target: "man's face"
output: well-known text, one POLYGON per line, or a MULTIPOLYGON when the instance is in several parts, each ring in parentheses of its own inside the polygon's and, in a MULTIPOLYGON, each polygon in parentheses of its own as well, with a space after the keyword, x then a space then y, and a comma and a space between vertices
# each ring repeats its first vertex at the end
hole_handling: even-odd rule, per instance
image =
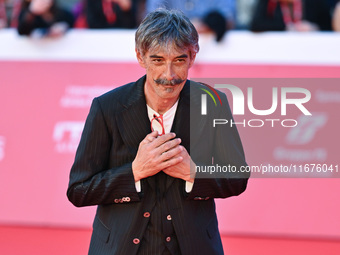
POLYGON ((195 55, 193 56, 188 49, 176 49, 174 46, 169 49, 150 49, 142 56, 137 50, 136 52, 138 61, 141 66, 146 69, 146 90, 149 95, 151 100, 173 99, 177 99, 188 77, 188 70, 193 64, 195 59, 195 55))

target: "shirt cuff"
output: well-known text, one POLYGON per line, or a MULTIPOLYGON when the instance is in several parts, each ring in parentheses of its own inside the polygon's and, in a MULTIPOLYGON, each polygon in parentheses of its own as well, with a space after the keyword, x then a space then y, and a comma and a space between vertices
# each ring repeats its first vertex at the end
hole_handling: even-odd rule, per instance
POLYGON ((141 185, 140 181, 136 181, 138 182, 135 182, 136 191, 139 192, 141 192, 141 185))
POLYGON ((185 189, 187 193, 190 193, 192 191, 193 185, 195 183, 187 181, 186 182, 185 189))
MULTIPOLYGON (((190 193, 192 191, 193 185, 195 183, 186 181, 185 189, 187 193, 190 193)), ((139 192, 141 192, 141 185, 140 181, 136 181, 138 182, 135 182, 136 191, 139 192)))

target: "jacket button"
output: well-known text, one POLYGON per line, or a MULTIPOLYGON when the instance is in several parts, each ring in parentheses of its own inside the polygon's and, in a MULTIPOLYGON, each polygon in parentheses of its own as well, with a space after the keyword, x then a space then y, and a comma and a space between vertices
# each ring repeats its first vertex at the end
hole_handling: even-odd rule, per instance
POLYGON ((134 244, 139 244, 140 242, 141 241, 137 238, 134 238, 133 241, 134 244))
POLYGON ((166 242, 170 242, 171 241, 171 237, 166 237, 166 242))
POLYGON ((167 215, 167 219, 168 221, 172 220, 172 219, 171 215, 167 215))
POLYGON ((146 218, 150 217, 150 213, 148 212, 146 212, 142 215, 146 218))

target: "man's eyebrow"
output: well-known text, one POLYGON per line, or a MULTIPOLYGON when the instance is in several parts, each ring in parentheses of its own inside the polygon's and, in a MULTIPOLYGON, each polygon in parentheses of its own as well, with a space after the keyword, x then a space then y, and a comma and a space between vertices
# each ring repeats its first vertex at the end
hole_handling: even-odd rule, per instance
POLYGON ((150 58, 164 58, 162 56, 154 55, 150 55, 150 58))
MULTIPOLYGON (((188 58, 188 55, 186 54, 182 54, 182 55, 175 57, 178 58, 188 58)), ((162 56, 156 55, 150 55, 150 58, 164 58, 162 56)))
POLYGON ((182 54, 182 55, 175 57, 178 58, 188 58, 188 55, 186 54, 182 54))

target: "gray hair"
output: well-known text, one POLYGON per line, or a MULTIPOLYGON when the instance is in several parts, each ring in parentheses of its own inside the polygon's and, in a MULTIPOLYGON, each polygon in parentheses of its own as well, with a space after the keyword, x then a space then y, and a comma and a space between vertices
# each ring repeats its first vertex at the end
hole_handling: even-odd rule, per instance
POLYGON ((179 49, 183 49, 187 48, 191 53, 196 53, 199 51, 198 38, 198 34, 195 28, 188 18, 180 11, 176 10, 168 10, 163 8, 159 8, 146 16, 138 28, 135 35, 135 45, 140 54, 143 55, 150 49, 160 47, 169 49, 169 46, 175 46, 179 49))

